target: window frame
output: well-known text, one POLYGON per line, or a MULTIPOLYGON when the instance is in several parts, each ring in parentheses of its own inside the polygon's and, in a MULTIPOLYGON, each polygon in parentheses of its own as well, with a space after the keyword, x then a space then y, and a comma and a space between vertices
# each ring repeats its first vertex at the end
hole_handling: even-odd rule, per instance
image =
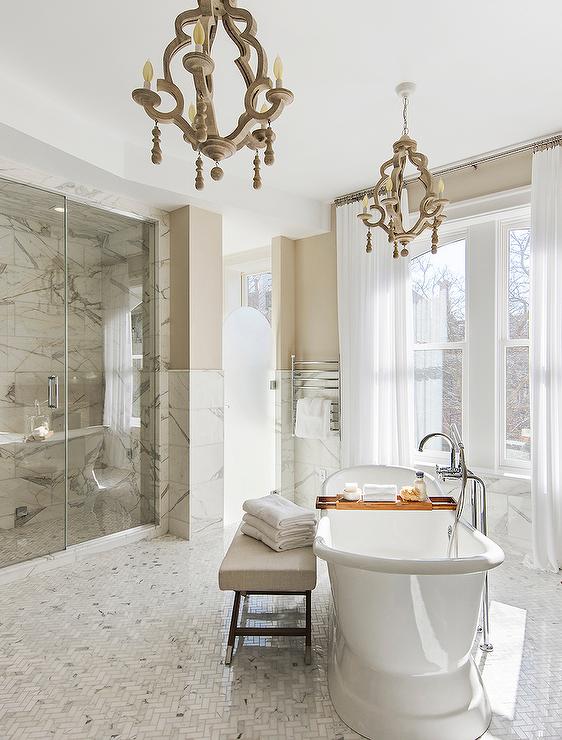
MULTIPOLYGON (((461 350, 462 354, 461 368, 462 372, 462 401, 461 405, 462 419, 462 436, 466 446, 469 438, 469 415, 466 411, 469 401, 468 371, 469 341, 470 332, 469 327, 470 317, 468 297, 469 285, 468 262, 467 256, 468 248, 468 232, 466 228, 451 231, 445 235, 438 249, 442 249, 460 241, 464 242, 465 309, 464 341, 450 342, 418 343, 412 336, 412 367, 415 368, 415 352, 426 350, 461 350)), ((413 459, 414 465, 446 464, 450 459, 449 451, 426 448, 420 452, 417 447, 420 440, 415 440, 413 459)), ((428 238, 418 240, 410 254, 410 263, 415 259, 431 252, 431 244, 428 238)), ((414 397, 414 415, 415 413, 415 395, 414 397)))
MULTIPOLYGON (((509 334, 509 236, 511 229, 531 229, 530 215, 497 220, 497 302, 497 338, 496 371, 496 393, 497 399, 496 420, 496 466, 498 470, 515 474, 529 475, 531 467, 531 462, 507 457, 506 436, 507 422, 506 413, 507 381, 506 364, 508 347, 528 347, 530 357, 530 329, 527 339, 510 339, 509 334)), ((529 306, 529 325, 531 319, 529 306)))

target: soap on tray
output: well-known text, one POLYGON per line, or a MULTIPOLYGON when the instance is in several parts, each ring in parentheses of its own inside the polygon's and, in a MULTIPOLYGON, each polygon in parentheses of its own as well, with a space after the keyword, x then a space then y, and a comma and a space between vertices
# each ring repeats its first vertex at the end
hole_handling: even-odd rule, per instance
POLYGON ((405 486, 400 489, 400 497, 403 501, 420 502, 424 502, 429 500, 426 494, 426 497, 415 488, 410 486, 405 486))

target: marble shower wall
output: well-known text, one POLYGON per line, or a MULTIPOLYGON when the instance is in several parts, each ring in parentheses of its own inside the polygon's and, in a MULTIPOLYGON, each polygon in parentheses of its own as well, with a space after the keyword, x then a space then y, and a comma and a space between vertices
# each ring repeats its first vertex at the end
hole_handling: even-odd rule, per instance
MULTIPOLYGON (((46 379, 49 373, 62 374, 64 367, 64 256, 63 223, 60 217, 55 216, 47 221, 12 213, 10 208, 1 208, 0 213, 0 314, 1 318, 0 341, 0 432, 10 432, 23 435, 26 431, 26 419, 34 413, 34 400, 42 402, 42 411, 46 413, 47 384, 46 379)), ((6 201, 17 198, 22 188, 18 188, 6 201)), ((77 328, 74 323, 69 329, 69 334, 75 337, 77 328)))
POLYGON ((223 372, 218 370, 206 370, 176 371, 169 371, 169 386, 170 422, 169 426, 170 530, 173 534, 188 538, 221 523, 223 519, 224 501, 224 381, 223 372))
MULTIPOLYGON (((149 284, 154 286, 155 293, 150 308, 154 317, 154 346, 148 359, 155 372, 143 379, 143 393, 149 394, 152 401, 142 412, 140 434, 134 434, 139 444, 141 473, 157 492, 156 522, 159 532, 168 531, 168 393, 167 372, 169 364, 169 218, 167 214, 127 198, 32 169, 0 157, 0 177, 41 187, 95 206, 133 214, 156 222, 156 235, 153 252, 154 257, 149 264, 149 284)), ((56 359, 62 369, 61 350, 49 335, 49 315, 54 318, 63 305, 61 289, 63 285, 61 243, 62 229, 45 231, 45 225, 28 218, 18 220, 18 235, 25 244, 25 251, 10 251, 14 242, 13 225, 0 220, 0 262, 9 263, 4 257, 6 250, 13 260, 31 259, 29 270, 39 273, 27 272, 26 292, 33 296, 36 306, 28 308, 26 321, 20 324, 25 332, 25 323, 33 322, 34 329, 46 321, 48 325, 36 333, 38 339, 23 334, 17 341, 14 306, 4 301, 0 306, 0 316, 4 328, 0 341, 0 410, 7 405, 13 413, 18 398, 17 383, 8 376, 16 372, 41 371, 41 379, 52 370, 51 362, 56 359), (54 295, 56 309, 42 311, 36 307, 41 298, 48 298, 49 303, 54 295), (9 349, 17 364, 13 369, 8 363, 9 349), (33 369, 26 368, 26 358, 33 355, 33 369), (48 259, 51 269, 44 265, 48 259)), ((87 265, 85 234, 75 233, 69 241, 70 268, 77 310, 70 323, 69 333, 82 332, 81 341, 73 343, 75 366, 95 372, 97 346, 95 305, 97 296, 96 278, 87 265)), ((84 423, 91 424, 100 416, 100 402, 95 396, 77 382, 75 395, 69 386, 69 392, 84 423)), ((22 293, 13 283, 14 271, 6 267, 0 274, 0 284, 4 280, 3 294, 14 297, 22 293)), ((13 476, 14 459, 2 449, 0 453, 0 476, 13 476)), ((10 424, 19 431, 25 414, 21 403, 21 413, 5 416, 1 431, 9 431, 10 424)), ((36 395, 34 378, 25 384, 21 378, 20 389, 25 389, 25 399, 36 395)))

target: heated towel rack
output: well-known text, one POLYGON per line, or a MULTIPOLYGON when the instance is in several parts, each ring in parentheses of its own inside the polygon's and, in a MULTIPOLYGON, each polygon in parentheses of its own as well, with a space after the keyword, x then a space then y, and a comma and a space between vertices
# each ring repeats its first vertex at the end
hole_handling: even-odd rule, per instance
POLYGON ((292 435, 295 436, 296 409, 297 400, 307 394, 332 399, 330 430, 341 435, 340 414, 341 404, 340 375, 339 360, 313 361, 297 360, 295 355, 291 355, 291 397, 292 435))

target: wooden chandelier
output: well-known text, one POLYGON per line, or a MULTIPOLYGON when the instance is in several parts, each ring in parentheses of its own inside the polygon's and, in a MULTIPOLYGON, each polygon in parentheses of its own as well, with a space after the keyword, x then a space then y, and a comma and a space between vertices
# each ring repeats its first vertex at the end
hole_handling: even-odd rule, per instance
POLYGON ((428 160, 426 156, 417 150, 417 143, 409 135, 407 113, 409 97, 416 87, 411 83, 401 83, 396 89, 397 94, 403 98, 403 117, 404 121, 403 134, 393 145, 393 156, 381 165, 379 179, 372 194, 373 202, 371 206, 368 194, 363 197, 363 212, 357 215, 368 228, 366 249, 367 253, 372 252, 371 229, 380 226, 387 234, 389 243, 393 245, 393 258, 409 256, 408 244, 426 229, 432 229, 432 242, 431 253, 436 254, 438 245, 438 228, 446 217, 443 212, 448 200, 443 197, 444 185, 442 179, 436 184, 433 177, 427 168, 428 160), (405 227, 407 215, 402 212, 401 198, 405 183, 405 168, 409 162, 418 170, 418 178, 425 190, 419 205, 419 216, 411 228, 405 227), (374 212, 374 218, 370 215, 369 211, 374 212))
POLYGON ((151 88, 154 71, 148 60, 143 69, 144 87, 133 90, 132 97, 155 122, 152 132, 152 162, 159 165, 162 161, 160 124, 174 123, 182 132, 184 140, 197 152, 195 188, 201 190, 204 186, 202 155, 215 162, 210 173, 213 180, 221 180, 224 174, 220 163, 245 146, 255 152, 253 163, 253 188, 262 187, 259 150, 264 149, 264 163, 271 166, 274 161, 273 143, 276 137, 270 125, 293 100, 293 93, 282 86, 282 61, 277 57, 274 67, 275 87, 268 75, 268 65, 266 53, 256 37, 257 26, 251 12, 236 6, 236 0, 197 0, 198 8, 182 12, 175 20, 175 36, 165 49, 163 57, 163 78, 157 80, 155 92, 151 88), (220 23, 241 54, 235 62, 246 86, 242 110, 235 129, 226 135, 220 135, 213 100, 213 75, 215 67, 211 54, 217 31, 220 23), (189 106, 187 120, 184 114, 185 98, 172 76, 171 67, 174 57, 193 44, 194 48, 183 55, 182 62, 184 69, 193 76, 195 104, 189 106), (174 100, 173 108, 162 110, 162 99, 159 93, 165 93, 174 100), (251 63, 253 51, 255 72, 251 63))

